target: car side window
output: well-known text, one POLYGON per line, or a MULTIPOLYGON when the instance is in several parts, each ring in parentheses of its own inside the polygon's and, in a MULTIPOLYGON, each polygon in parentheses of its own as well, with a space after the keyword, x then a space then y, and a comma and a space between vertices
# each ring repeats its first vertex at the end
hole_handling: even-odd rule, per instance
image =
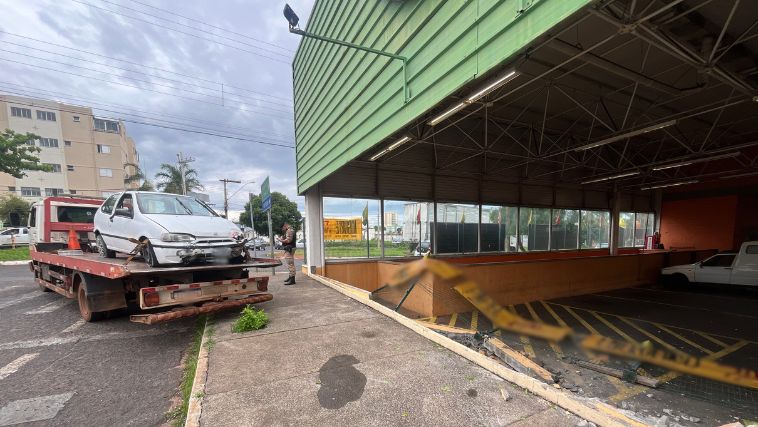
POLYGON ((749 254, 758 254, 758 245, 748 245, 746 249, 746 253, 749 254))
POLYGON ((718 255, 711 258, 703 262, 701 266, 708 267, 729 267, 731 266, 736 255, 731 254, 729 255, 718 255))
POLYGON ((118 195, 112 195, 104 202, 101 208, 101 211, 108 214, 111 214, 116 201, 118 195))
POLYGON ((131 194, 124 194, 122 198, 119 201, 117 206, 115 207, 118 209, 127 209, 131 212, 133 213, 133 199, 131 194))

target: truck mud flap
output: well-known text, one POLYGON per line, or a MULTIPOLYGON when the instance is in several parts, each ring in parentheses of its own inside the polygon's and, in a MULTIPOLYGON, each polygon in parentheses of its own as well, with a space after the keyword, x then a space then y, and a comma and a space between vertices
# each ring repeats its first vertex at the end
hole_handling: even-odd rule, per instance
POLYGON ((249 304, 253 304, 268 301, 273 299, 273 295, 269 293, 261 293, 244 298, 235 300, 230 300, 219 302, 210 302, 206 303, 200 307, 190 307, 182 308, 167 312, 148 314, 131 315, 129 321, 151 325, 199 315, 212 313, 239 307, 249 304))

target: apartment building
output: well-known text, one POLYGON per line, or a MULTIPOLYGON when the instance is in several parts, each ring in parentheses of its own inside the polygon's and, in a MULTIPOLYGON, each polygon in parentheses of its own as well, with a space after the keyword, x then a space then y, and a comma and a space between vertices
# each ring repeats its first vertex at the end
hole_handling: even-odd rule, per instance
POLYGON ((39 155, 41 162, 51 166, 51 172, 27 171, 25 177, 18 179, 0 172, 0 194, 14 193, 30 201, 64 193, 80 195, 104 197, 122 190, 126 187, 136 188, 137 183, 125 184, 125 177, 135 172, 134 167, 125 165, 139 163, 139 156, 133 139, 127 135, 124 123, 119 120, 96 117, 91 108, 69 105, 56 102, 12 96, 0 95, 0 130, 10 129, 18 133, 32 133, 40 137, 33 143, 42 149, 39 155))

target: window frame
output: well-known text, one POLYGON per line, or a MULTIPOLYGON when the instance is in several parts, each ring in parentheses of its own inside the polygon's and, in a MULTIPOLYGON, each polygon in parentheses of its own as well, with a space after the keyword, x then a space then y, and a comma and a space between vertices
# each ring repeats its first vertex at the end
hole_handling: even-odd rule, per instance
POLYGON ((98 154, 111 154, 111 146, 104 144, 96 144, 97 146, 97 150, 98 154))
POLYGON ((112 178, 113 176, 113 169, 107 168, 99 168, 99 177, 103 178, 105 177, 112 178), (105 170, 106 171, 108 172, 105 174, 103 174, 105 170))
POLYGON ((41 189, 38 187, 20 187, 20 189, 22 197, 41 197, 41 189), (25 191, 30 193, 32 194, 25 194, 25 191))
POLYGON ((22 107, 11 106, 11 117, 24 118, 28 119, 32 119, 32 116, 31 109, 22 107), (22 115, 15 114, 14 115, 15 110, 19 111, 22 115), (24 115, 25 112, 28 112, 28 116, 24 115))
POLYGON ((57 120, 55 112, 44 110, 36 110, 36 114, 37 120, 56 122, 57 120))

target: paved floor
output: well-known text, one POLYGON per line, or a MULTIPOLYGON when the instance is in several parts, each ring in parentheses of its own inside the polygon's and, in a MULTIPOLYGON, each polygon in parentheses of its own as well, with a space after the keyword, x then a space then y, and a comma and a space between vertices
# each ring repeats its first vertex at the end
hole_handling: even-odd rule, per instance
POLYGON ((237 314, 219 315, 216 320, 200 424, 211 426, 238 425, 424 425, 435 426, 458 425, 577 425, 579 419, 508 383, 479 367, 423 338, 395 322, 329 288, 305 278, 299 278, 297 286, 287 287, 280 284, 284 276, 277 275, 269 285, 275 299, 262 305, 271 319, 268 328, 239 335, 230 331, 237 314))
POLYGON ((41 292, 33 281, 27 266, 1 266, 0 271, 0 425, 115 425, 154 426, 165 422, 165 413, 170 409, 172 398, 176 395, 181 376, 180 358, 192 339, 193 319, 155 326, 130 323, 126 317, 117 317, 86 325, 80 318, 76 303, 52 292, 41 292))
MULTIPOLYGON (((507 308, 523 317, 555 325, 567 325, 580 334, 598 333, 620 341, 642 342, 648 340, 655 346, 750 369, 758 368, 758 292, 752 290, 692 286, 687 288, 672 289, 659 287, 634 288, 514 305, 507 308)), ((632 408, 652 416, 666 415, 668 411, 678 415, 699 418, 705 423, 716 425, 734 421, 734 417, 755 419, 758 415, 758 392, 685 375, 644 364, 641 371, 658 379, 664 384, 657 390, 631 384, 584 369, 570 363, 572 358, 586 359, 590 357, 569 344, 551 344, 529 337, 498 331, 504 340, 530 357, 542 361, 547 367, 559 371, 581 390, 580 395, 602 398, 620 406, 632 408)), ((493 328, 488 320, 475 311, 428 319, 436 323, 489 332, 493 328)), ((610 363, 622 361, 611 359, 610 363)))

